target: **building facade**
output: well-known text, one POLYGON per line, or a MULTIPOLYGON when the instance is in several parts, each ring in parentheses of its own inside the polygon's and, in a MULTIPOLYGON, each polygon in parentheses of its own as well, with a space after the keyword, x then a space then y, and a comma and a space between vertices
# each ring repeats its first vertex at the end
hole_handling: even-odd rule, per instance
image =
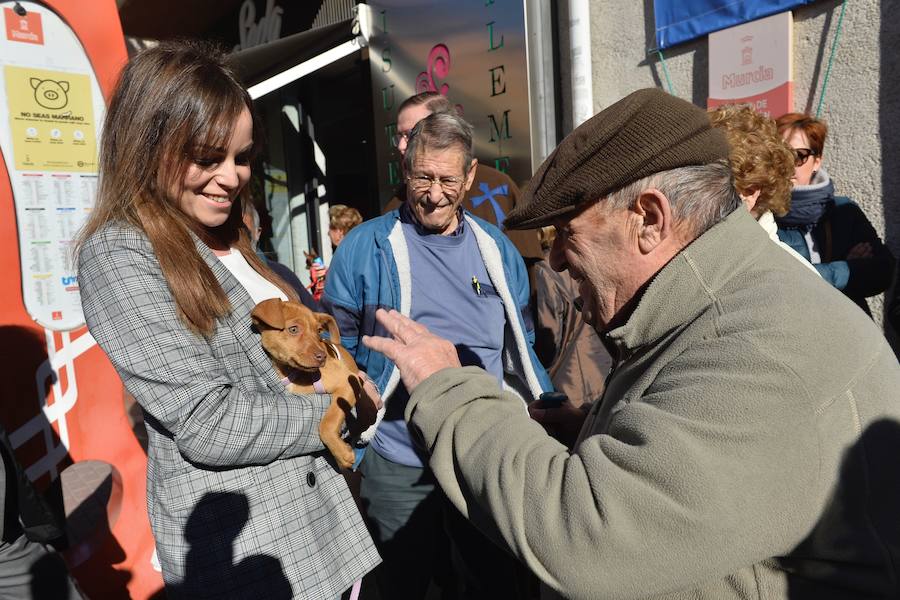
MULTIPOLYGON (((830 125, 823 163, 834 180, 837 194, 849 196, 859 204, 895 256, 900 256, 900 102, 900 53, 896 52, 900 36, 900 22, 894 16, 900 4, 897 0, 858 0, 847 5, 820 116, 830 125)), ((654 86, 669 88, 659 56, 647 52, 655 46, 653 2, 612 2, 588 0, 589 8, 593 108, 595 113, 636 89, 654 86)), ((816 113, 843 2, 823 0, 794 10, 793 64, 794 68, 794 110, 816 113)), ((706 37, 663 51, 674 94, 705 107, 709 89, 708 74, 709 57, 706 37)), ((561 88, 561 120, 563 133, 572 130, 572 95, 570 58, 561 50, 559 65, 561 88)), ((569 48, 569 3, 558 4, 558 48, 569 48)), ((883 298, 879 297, 869 299, 877 322, 882 323, 883 298)))

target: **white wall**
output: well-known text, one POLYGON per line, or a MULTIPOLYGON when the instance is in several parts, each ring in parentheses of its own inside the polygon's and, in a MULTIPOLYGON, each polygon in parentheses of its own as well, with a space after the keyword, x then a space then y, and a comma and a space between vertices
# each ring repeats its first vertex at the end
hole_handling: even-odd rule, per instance
MULTIPOLYGON (((857 0, 848 3, 821 116, 830 127, 824 164, 834 179, 837 193, 849 196, 859 203, 895 255, 900 255, 900 50, 900 0, 857 0)), ((643 87, 666 86, 664 73, 656 56, 648 56, 645 49, 655 47, 652 1, 591 0, 591 25, 594 110, 598 112, 630 92, 643 87)), ((840 11, 840 1, 825 0, 794 10, 794 110, 815 112, 840 11)), ((708 60, 706 38, 664 52, 675 94, 704 107, 708 90, 708 60)), ((567 95, 565 82, 569 74, 565 53, 561 53, 560 76, 562 80, 563 135, 572 129, 571 102, 567 95)), ((559 48, 567 48, 565 3, 559 3, 559 48)), ((881 322, 882 298, 869 299, 877 321, 881 322)))

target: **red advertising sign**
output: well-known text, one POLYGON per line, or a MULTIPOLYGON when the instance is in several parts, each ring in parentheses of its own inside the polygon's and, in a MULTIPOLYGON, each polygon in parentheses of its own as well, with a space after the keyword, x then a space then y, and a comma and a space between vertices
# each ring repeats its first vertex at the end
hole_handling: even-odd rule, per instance
POLYGON ((23 16, 19 16, 13 9, 4 6, 4 17, 7 39, 12 41, 43 45, 44 41, 42 22, 40 13, 30 11, 23 16))
POLYGON ((774 118, 793 110, 792 44, 792 15, 789 11, 710 34, 709 39, 709 88, 708 109, 727 104, 749 104, 759 112, 774 118))

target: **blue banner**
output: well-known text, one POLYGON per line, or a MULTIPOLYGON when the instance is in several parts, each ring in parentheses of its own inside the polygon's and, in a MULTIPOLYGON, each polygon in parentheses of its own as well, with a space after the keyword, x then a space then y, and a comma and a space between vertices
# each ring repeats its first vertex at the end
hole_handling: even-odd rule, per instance
POLYGON ((815 0, 654 0, 654 8, 656 39, 657 49, 664 49, 708 34, 723 29, 785 11, 796 6, 812 3, 815 0))

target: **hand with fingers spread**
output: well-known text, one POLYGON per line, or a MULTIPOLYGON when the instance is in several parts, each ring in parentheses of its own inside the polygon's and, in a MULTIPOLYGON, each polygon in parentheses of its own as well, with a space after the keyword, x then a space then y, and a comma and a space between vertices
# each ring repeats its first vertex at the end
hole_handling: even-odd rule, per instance
POLYGON ((404 316, 395 310, 387 311, 379 308, 376 312, 376 318, 393 337, 363 336, 363 344, 372 350, 384 354, 399 368, 402 380, 410 394, 423 381, 433 374, 443 369, 461 366, 456 349, 450 342, 429 332, 427 328, 404 316))

